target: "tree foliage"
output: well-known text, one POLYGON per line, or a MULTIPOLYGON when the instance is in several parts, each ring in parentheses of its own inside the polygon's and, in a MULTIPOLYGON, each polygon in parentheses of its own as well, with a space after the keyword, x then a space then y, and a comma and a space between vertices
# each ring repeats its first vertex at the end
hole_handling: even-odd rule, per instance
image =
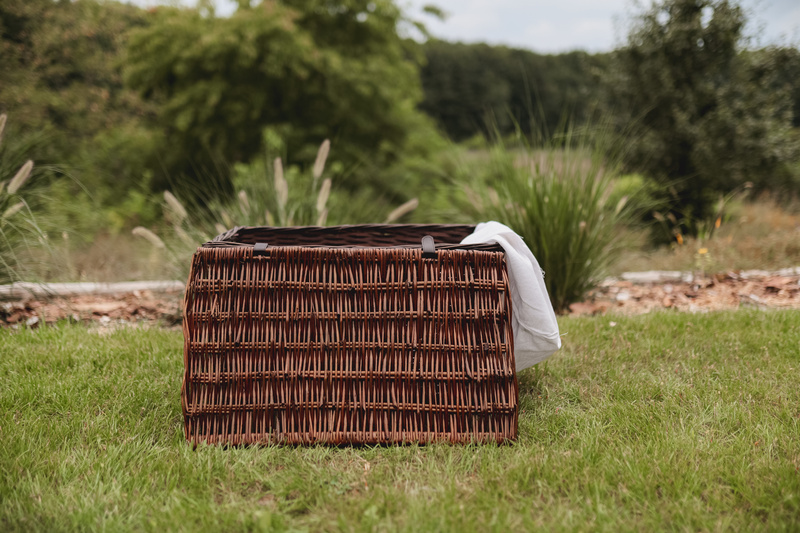
POLYGON ((718 193, 730 191, 748 181, 762 187, 777 187, 790 185, 793 177, 790 163, 797 152, 791 132, 792 106, 790 89, 778 79, 781 54, 774 50, 744 51, 745 13, 736 3, 722 0, 664 0, 638 16, 630 32, 627 45, 616 52, 606 81, 612 115, 629 131, 632 123, 636 134, 630 146, 628 161, 631 166, 672 185, 677 205, 688 222, 706 217, 718 193))
POLYGON ((144 11, 136 7, 114 2, 101 3, 91 0, 80 0, 73 2, 46 0, 10 0, 0 3, 0 48, 2 52, 2 72, 0 86, 0 111, 9 113, 27 131, 50 131, 50 157, 65 160, 80 150, 80 144, 119 128, 128 128, 142 116, 152 112, 153 108, 141 101, 134 92, 124 87, 120 66, 120 56, 128 29, 146 24, 144 11))
POLYGON ((792 123, 795 128, 800 128, 800 50, 792 47, 771 48, 772 58, 776 62, 777 70, 777 78, 775 86, 778 90, 784 90, 788 89, 791 93, 791 97, 793 109, 792 117, 793 115, 792 123))
POLYGON ((431 155, 444 142, 432 126, 433 121, 456 142, 487 133, 505 135, 517 130, 544 139, 569 117, 578 126, 588 117, 602 86, 608 88, 609 116, 626 132, 633 123, 640 132, 631 144, 628 165, 673 187, 677 216, 704 217, 711 200, 749 180, 765 189, 796 185, 798 127, 800 123, 800 52, 792 48, 747 49, 743 34, 745 15, 735 3, 718 0, 665 0, 636 17, 628 45, 612 54, 594 55, 578 52, 548 56, 504 47, 430 40, 422 45, 405 37, 416 22, 405 18, 398 0, 243 0, 232 17, 215 17, 210 0, 199 1, 200 8, 157 7, 148 9, 110 0, 0 0, 0 113, 9 113, 13 134, 6 137, 37 163, 38 179, 48 180, 48 163, 59 163, 92 191, 92 201, 84 201, 76 184, 62 180, 51 187, 50 209, 68 210, 71 219, 97 217, 83 227, 144 224, 158 219, 150 196, 188 175, 183 185, 194 187, 199 176, 210 176, 206 188, 229 182, 235 166, 281 155, 305 168, 322 140, 329 137, 336 148, 329 168, 343 189, 397 203, 416 195, 428 178, 445 174, 440 158, 431 155), (597 84, 594 71, 605 72, 604 85, 597 84))
POLYGON ((519 127, 528 134, 533 126, 546 137, 557 130, 568 115, 574 122, 583 122, 595 100, 592 71, 604 63, 604 56, 591 56, 583 51, 556 55, 541 55, 530 51, 483 44, 466 44, 432 40, 425 44, 426 63, 420 72, 425 93, 421 109, 436 120, 440 127, 454 140, 464 140, 477 134, 496 133, 509 134, 519 127))
POLYGON ((265 129, 283 140, 293 159, 312 158, 320 141, 329 137, 338 145, 338 155, 350 164, 366 158, 374 162, 387 162, 405 149, 410 131, 425 120, 414 108, 421 97, 415 45, 401 37, 397 30, 405 19, 392 1, 345 0, 337 2, 325 1, 265 0, 253 6, 244 1, 232 16, 220 19, 211 13, 190 9, 158 8, 150 25, 132 36, 127 57, 127 81, 145 97, 162 103, 157 125, 165 130, 172 158, 167 160, 167 169, 192 175, 198 165, 212 164, 217 159, 230 162, 250 160, 260 148, 265 129))

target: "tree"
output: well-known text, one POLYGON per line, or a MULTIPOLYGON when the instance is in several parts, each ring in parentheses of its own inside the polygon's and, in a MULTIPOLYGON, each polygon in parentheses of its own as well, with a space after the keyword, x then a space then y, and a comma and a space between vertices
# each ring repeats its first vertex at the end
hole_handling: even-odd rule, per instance
POLYGON ((788 88, 792 94, 793 112, 793 126, 800 129, 800 52, 797 48, 784 47, 771 49, 771 57, 777 64, 778 77, 776 86, 779 90, 782 88, 788 88))
POLYGON ((93 186, 106 179, 113 179, 118 192, 140 178, 149 143, 143 134, 141 118, 154 113, 154 107, 139 100, 137 94, 124 86, 120 65, 120 56, 128 29, 146 24, 145 10, 118 2, 31 0, 8 0, 0 3, 0 49, 2 53, 0 72, 0 112, 7 112, 20 133, 15 139, 44 135, 49 142, 40 144, 29 155, 41 163, 53 162, 81 168, 83 182, 93 186))
POLYGON ((778 82, 776 56, 773 50, 746 51, 743 31, 746 23, 744 11, 736 3, 723 0, 664 0, 638 16, 630 32, 627 45, 615 53, 606 83, 609 93, 609 106, 623 129, 633 124, 635 133, 628 155, 629 165, 664 183, 670 183, 677 199, 676 211, 692 231, 692 222, 706 218, 718 194, 730 191, 749 181, 762 188, 788 186, 793 178, 790 163, 797 151, 791 132, 792 105, 790 91, 778 82))
POLYGON ((313 157, 321 140, 331 138, 340 157, 350 164, 366 158, 377 164, 390 161, 407 145, 410 132, 425 120, 414 108, 421 97, 416 46, 399 35, 398 28, 404 21, 401 11, 389 0, 344 0, 333 3, 326 0, 265 0, 252 7, 244 1, 233 15, 223 19, 197 9, 158 8, 151 25, 133 35, 127 52, 127 82, 146 98, 163 103, 156 125, 165 131, 170 154, 166 168, 174 174, 196 175, 198 167, 211 166, 217 161, 249 161, 260 149, 265 129, 282 138, 295 161, 313 157))

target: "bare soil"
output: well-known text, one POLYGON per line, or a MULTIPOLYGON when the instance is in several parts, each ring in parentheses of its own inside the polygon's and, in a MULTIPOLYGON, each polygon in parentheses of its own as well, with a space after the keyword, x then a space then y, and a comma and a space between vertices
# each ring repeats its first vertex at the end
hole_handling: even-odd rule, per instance
POLYGON ((135 291, 112 295, 83 295, 59 297, 33 298, 0 303, 0 326, 18 327, 23 324, 33 328, 43 324, 52 324, 62 321, 93 323, 103 326, 144 323, 152 324, 157 323, 170 327, 180 325, 182 321, 182 293, 178 291, 163 292, 143 291, 135 291))
POLYGON ((614 278, 607 280, 589 294, 586 301, 570 305, 570 315, 592 315, 612 312, 628 315, 647 313, 653 311, 670 309, 689 312, 702 312, 737 309, 744 307, 766 309, 800 309, 800 276, 797 269, 786 269, 793 274, 762 272, 732 272, 707 276, 685 276, 681 279, 644 282, 614 278))

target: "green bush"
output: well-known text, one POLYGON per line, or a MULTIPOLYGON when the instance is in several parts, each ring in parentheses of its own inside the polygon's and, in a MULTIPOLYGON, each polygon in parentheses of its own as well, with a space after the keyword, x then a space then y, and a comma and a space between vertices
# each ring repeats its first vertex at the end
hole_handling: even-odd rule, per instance
POLYGON ((483 220, 494 219, 507 225, 521 235, 536 257, 545 272, 545 284, 556 312, 565 312, 571 303, 578 301, 606 274, 609 266, 627 244, 618 234, 621 226, 637 224, 637 215, 650 206, 646 196, 628 186, 625 180, 617 182, 619 159, 605 141, 605 136, 567 129, 562 134, 538 148, 524 142, 513 145, 500 141, 490 147, 488 156, 482 159, 473 158, 469 168, 471 185, 466 188, 464 210, 483 220), (615 194, 615 185, 617 194, 621 188, 627 190, 625 195, 615 194))

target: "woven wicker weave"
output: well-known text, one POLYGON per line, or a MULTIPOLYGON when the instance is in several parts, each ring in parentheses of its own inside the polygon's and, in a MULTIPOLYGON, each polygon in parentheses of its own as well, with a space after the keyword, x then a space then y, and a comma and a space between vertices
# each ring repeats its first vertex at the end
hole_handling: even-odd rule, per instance
POLYGON ((327 228, 236 228, 198 249, 194 256, 184 303, 185 369, 182 396, 186 438, 193 443, 251 444, 256 443, 368 443, 505 441, 517 438, 517 393, 507 276, 503 252, 497 247, 456 245, 473 226, 390 226, 347 226, 327 228), (431 234, 436 242, 435 258, 422 253, 420 238, 431 234))

